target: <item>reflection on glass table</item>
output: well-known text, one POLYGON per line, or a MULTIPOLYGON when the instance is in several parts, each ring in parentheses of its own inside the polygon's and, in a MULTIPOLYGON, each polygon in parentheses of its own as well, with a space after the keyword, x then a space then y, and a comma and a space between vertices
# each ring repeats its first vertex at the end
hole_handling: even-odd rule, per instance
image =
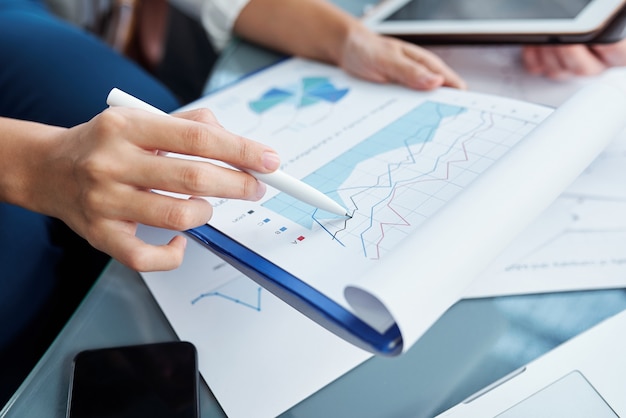
MULTIPOLYGON (((597 291, 467 300, 458 303, 436 323, 428 333, 406 354, 394 359, 374 357, 283 414, 284 417, 349 416, 371 417, 392 416, 431 417, 455 404, 487 385, 607 317, 626 308, 626 290, 604 290, 597 291)), ((79 351, 89 348, 173 340, 176 336, 138 274, 113 261, 68 324, 37 366, 2 412, 2 416, 11 417, 37 416, 64 417, 72 358, 79 351)), ((201 385, 201 412, 203 417, 225 417, 207 385, 201 385)))

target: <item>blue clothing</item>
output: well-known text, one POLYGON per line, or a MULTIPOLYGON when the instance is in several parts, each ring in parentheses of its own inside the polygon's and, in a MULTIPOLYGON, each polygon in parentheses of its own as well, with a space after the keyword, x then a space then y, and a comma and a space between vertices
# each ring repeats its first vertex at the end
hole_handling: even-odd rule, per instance
MULTIPOLYGON (((34 0, 0 0, 0 116, 35 121, 67 127, 87 121, 106 108, 106 97, 111 88, 118 87, 168 112, 180 107, 180 103, 167 88, 137 65, 118 54, 94 36, 52 15, 42 2, 34 0)), ((108 256, 95 250, 58 220, 0 202, 0 371, 0 407, 14 390, 50 343, 108 261, 108 256)))
POLYGON ((0 0, 0 115, 10 117, 26 119, 69 127, 87 121, 106 107, 105 99, 111 88, 117 87, 145 100, 167 112, 180 107, 177 99, 162 85, 138 66, 115 52, 95 37, 74 26, 53 17, 40 2, 32 0, 0 0))

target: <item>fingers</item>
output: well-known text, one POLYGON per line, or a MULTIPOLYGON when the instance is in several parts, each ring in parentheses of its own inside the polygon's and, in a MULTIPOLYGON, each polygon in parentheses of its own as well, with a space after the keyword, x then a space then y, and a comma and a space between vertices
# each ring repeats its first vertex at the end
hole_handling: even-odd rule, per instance
POLYGON ((522 58, 526 70, 532 74, 541 75, 554 79, 563 79, 575 76, 587 76, 599 74, 606 69, 606 64, 590 49, 586 45, 575 45, 541 46, 525 46, 522 51, 522 58))
POLYGON ((431 89, 437 87, 433 80, 435 78, 443 78, 441 84, 447 86, 466 90, 467 86, 464 80, 435 54, 425 49, 409 43, 404 43, 401 47, 403 54, 409 59, 401 63, 406 67, 398 71, 408 76, 407 85, 410 80, 411 69, 413 69, 415 76, 414 80, 416 88, 431 89))
MULTIPOLYGON (((266 193, 266 186, 248 174, 238 171, 214 166, 209 163, 181 160, 175 158, 154 156, 153 159, 167 160, 155 171, 150 171, 150 165, 145 165, 143 174, 135 175, 130 173, 125 174, 130 179, 94 187, 83 193, 81 217, 87 217, 87 223, 100 218, 138 222, 147 225, 175 230, 184 230, 205 224, 212 218, 213 207, 206 199, 193 196, 204 196, 255 200, 259 200, 266 193), (195 176, 195 180, 189 181, 190 176, 176 175, 178 168, 170 169, 171 165, 181 164, 190 163, 203 167, 198 172, 209 166, 208 173, 217 169, 220 174, 209 174, 202 176, 195 176), (160 185, 157 187, 136 187, 133 183, 143 183, 160 185), (193 195, 188 200, 184 195, 193 195), (206 182, 196 180, 205 178, 206 182), (190 183, 197 187, 188 187, 190 183), (155 174, 150 178, 150 173, 155 174), (198 193, 193 193, 195 188, 198 193)), ((181 166, 182 173, 189 171, 189 167, 181 166)))
POLYGON ((522 58, 523 64, 526 70, 531 74, 536 75, 540 75, 543 73, 543 69, 541 61, 539 55, 539 48, 532 46, 524 46, 522 49, 522 58))
POLYGON ((161 245, 152 245, 145 242, 138 238, 132 233, 121 232, 111 235, 115 238, 105 244, 105 248, 100 248, 109 254, 121 263, 134 270, 140 272, 157 271, 165 271, 174 269, 180 266, 183 260, 185 250, 187 243, 187 239, 180 235, 173 237, 167 244, 161 245))
POLYGON ((213 215, 213 207, 208 201, 202 198, 189 198, 170 196, 148 191, 132 191, 118 193, 121 198, 107 204, 106 211, 108 218, 112 220, 127 220, 147 225, 179 231, 190 229, 207 223, 213 215), (127 199, 122 198, 127 195, 127 199))
POLYGON ((350 73, 364 79, 380 83, 390 82, 400 84, 417 90, 430 90, 443 85, 459 88, 467 88, 462 78, 433 53, 416 45, 391 37, 382 36, 362 27, 356 27, 348 36, 341 56, 339 60, 340 66, 350 73))
MULTIPOLYGON (((586 76, 599 74, 606 69, 606 65, 585 45, 566 45, 561 47, 557 46, 552 48, 555 59, 560 67, 560 71, 565 75, 586 76)), ((559 69, 550 73, 559 76, 559 69)))
POLYGON ((377 40, 379 45, 372 59, 372 71, 385 81, 397 83, 412 88, 420 90, 431 90, 443 85, 462 89, 466 89, 466 84, 462 78, 433 53, 416 45, 396 39, 378 36, 377 40))
POLYGON ((93 245, 131 268, 141 271, 164 270, 177 267, 181 263, 186 240, 181 236, 163 245, 149 245, 135 236, 136 226, 140 224, 180 231, 206 224, 212 216, 214 207, 205 199, 197 196, 258 200, 265 194, 266 186, 247 173, 226 166, 223 161, 233 166, 263 172, 271 172, 278 168, 280 161, 275 151, 264 145, 231 133, 222 128, 211 112, 205 109, 181 113, 175 117, 159 115, 135 109, 115 107, 106 110, 85 124, 57 132, 58 145, 48 160, 59 179, 54 195, 52 212, 93 245), (160 155, 161 150, 172 153, 168 156, 160 155))
POLYGON ((136 169, 132 170, 120 171, 119 176, 122 183, 142 189, 150 189, 186 195, 231 198, 256 201, 263 197, 266 190, 266 186, 247 173, 207 161, 183 158, 177 158, 173 155, 165 156, 158 154, 142 154, 124 157, 127 161, 126 165, 132 164, 136 169))
POLYGON ((592 51, 596 54, 603 63, 610 67, 621 66, 626 66, 626 39, 624 40, 610 44, 603 44, 595 45, 591 46, 592 51))
POLYGON ((213 113, 209 109, 203 108, 174 113, 172 116, 178 117, 178 118, 191 120, 223 128, 213 113))
POLYGON ((137 133, 129 138, 137 146, 146 150, 155 150, 211 159, 222 161, 229 164, 265 173, 275 171, 280 164, 279 158, 274 150, 263 144, 239 136, 222 128, 208 109, 200 109, 182 114, 176 117, 156 115, 138 110, 125 108, 110 108, 104 112, 110 114, 106 123, 111 124, 113 119, 121 133, 126 130, 137 133))
POLYGON ((86 173, 84 177, 112 177, 115 182, 142 190, 154 189, 179 194, 257 200, 264 196, 265 186, 250 175, 223 165, 219 160, 237 167, 265 173, 274 171, 280 166, 280 160, 275 151, 264 145, 244 138, 223 129, 208 110, 204 109, 182 114, 177 117, 155 115, 133 109, 114 108, 105 112, 99 120, 100 127, 94 129, 96 137, 102 131, 108 131, 101 142, 108 153, 99 152, 97 157, 89 157, 81 168, 86 173), (169 152, 169 156, 153 152, 156 150, 169 152), (126 134, 127 140, 120 140, 126 134))

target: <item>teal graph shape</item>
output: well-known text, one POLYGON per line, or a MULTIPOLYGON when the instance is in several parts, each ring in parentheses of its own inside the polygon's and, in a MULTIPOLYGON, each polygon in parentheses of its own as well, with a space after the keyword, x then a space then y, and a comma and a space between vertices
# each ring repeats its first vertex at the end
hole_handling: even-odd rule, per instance
MULTIPOLYGON (((401 153, 398 161, 389 161, 381 166, 381 173, 391 172, 394 166, 410 165, 415 158, 409 148, 413 145, 428 142, 432 140, 443 119, 465 112, 467 108, 432 101, 428 101, 419 105, 379 131, 375 133, 353 148, 304 178, 304 182, 322 191, 335 200, 345 205, 339 196, 338 191, 342 184, 356 168, 358 164, 366 160, 375 158, 379 155, 392 150, 406 149, 406 153, 401 153)), ((314 208, 284 193, 280 193, 263 204, 263 206, 309 229, 315 222, 311 214, 314 208)), ((374 184, 372 185, 354 185, 354 190, 361 190, 368 187, 386 187, 391 190, 395 185, 386 185, 374 184)), ((432 163, 434 169, 441 162, 437 160, 432 163)))
POLYGON ((274 87, 265 92, 259 99, 251 101, 249 104, 250 109, 257 114, 261 114, 281 104, 291 104, 297 108, 304 108, 321 102, 334 103, 338 102, 349 92, 349 88, 339 89, 334 86, 327 77, 305 77, 297 85, 285 87, 274 87))

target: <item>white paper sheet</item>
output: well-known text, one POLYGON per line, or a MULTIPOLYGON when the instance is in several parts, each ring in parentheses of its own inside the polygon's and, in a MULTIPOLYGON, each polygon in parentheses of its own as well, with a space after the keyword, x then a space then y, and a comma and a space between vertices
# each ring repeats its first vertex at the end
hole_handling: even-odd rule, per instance
POLYGON ((574 102, 568 101, 556 110, 510 99, 446 89, 423 93, 391 85, 383 86, 351 78, 337 68, 293 58, 193 104, 211 108, 224 127, 272 145, 283 158, 282 169, 331 195, 350 211, 353 217, 347 220, 328 215, 272 189, 259 203, 225 199, 207 199, 217 208, 209 224, 347 308, 355 308, 363 319, 382 333, 393 324, 399 324, 404 338, 403 350, 407 350, 460 296, 474 278, 507 242, 544 209, 589 163, 624 124, 617 111, 597 111, 606 100, 626 104, 626 95, 612 86, 595 85, 574 102), (344 289, 348 288, 349 304, 344 300, 344 289))
POLYGON ((460 298, 461 294, 511 241, 552 203, 560 194, 624 128, 626 103, 626 75, 614 75, 598 81, 578 92, 561 106, 453 200, 443 207, 381 263, 373 267, 366 277, 348 286, 348 301, 360 307, 367 305, 357 300, 364 292, 374 296, 386 306, 399 326, 407 349, 454 303, 460 298))
POLYGON ((518 237, 513 242, 479 277, 465 293, 465 297, 476 297, 495 296, 589 289, 618 288, 626 286, 626 209, 626 200, 621 201, 579 197, 560 197, 548 210, 518 237))
MULTIPOLYGON (((147 283, 180 338, 194 342, 199 349, 201 373, 227 414, 233 417, 262 416, 276 416, 367 359, 370 355, 346 343, 320 327, 233 270, 196 243, 191 243, 183 268, 172 272, 143 274, 147 283), (207 276, 199 276, 197 272, 209 272, 207 276), (258 310, 260 299, 263 307, 258 310)), ((326 108, 325 112, 318 108, 314 117, 303 119, 294 114, 290 124, 271 127, 268 132, 280 133, 286 130, 295 140, 306 132, 311 132, 315 122, 331 116, 338 110, 326 108)), ((428 307, 424 306, 419 310, 423 327, 438 316, 434 309, 428 318, 428 307)), ((241 117, 237 122, 243 133, 250 132, 266 121, 261 116, 256 124, 241 124, 241 117)), ((347 125, 351 135, 363 134, 369 130, 355 122, 347 125)), ((140 233, 160 242, 167 241, 167 237, 151 232, 149 228, 140 233)), ((451 303, 462 294, 450 292, 445 303, 451 303)), ((220 103, 227 107, 233 105, 237 98, 220 103)), ((330 291, 341 292, 344 288, 330 286, 330 291)), ((308 170, 300 171, 295 166, 296 174, 305 175, 308 170)), ((218 209, 225 201, 214 202, 218 209)), ((438 210, 436 205, 430 208, 431 212, 438 210)))
MULTIPOLYGON (((626 131, 623 131, 607 146, 590 166, 565 190, 560 198, 509 246, 499 256, 471 285, 464 296, 468 298, 626 287, 626 234, 623 228, 623 216, 620 212, 626 203, 626 131)), ((557 106, 581 88, 590 84, 600 77, 577 77, 556 81, 527 74, 522 67, 520 46, 472 46, 450 47, 443 46, 431 48, 462 75, 474 90, 557 106)), ((625 69, 617 68, 609 72, 624 73, 625 69)))
MULTIPOLYGON (((285 411, 369 358, 371 354, 359 349, 321 327, 246 277, 194 240, 190 238, 182 267, 173 271, 142 273, 144 280, 179 338, 193 343, 198 351, 199 371, 227 415, 232 418, 256 418, 273 417, 285 411)), ((171 231, 141 226, 138 235, 149 242, 158 243, 166 242, 175 234, 171 231)))

